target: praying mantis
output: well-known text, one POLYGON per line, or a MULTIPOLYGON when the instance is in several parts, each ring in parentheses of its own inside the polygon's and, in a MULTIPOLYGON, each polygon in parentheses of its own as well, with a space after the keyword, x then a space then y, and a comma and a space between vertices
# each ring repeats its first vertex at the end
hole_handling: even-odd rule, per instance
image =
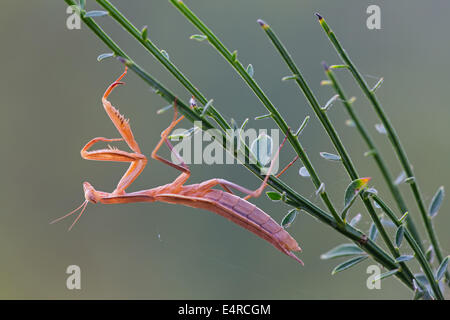
MULTIPOLYGON (((127 74, 127 67, 120 77, 108 87, 102 98, 102 103, 106 112, 122 137, 110 139, 102 137, 95 138, 90 141, 81 149, 81 157, 88 160, 125 162, 129 162, 130 166, 118 183, 116 189, 111 193, 96 190, 89 182, 83 182, 85 200, 79 207, 65 215, 50 222, 55 223, 81 210, 69 229, 70 231, 80 218, 85 210, 88 203, 98 203, 109 204, 143 202, 153 202, 157 201, 203 209, 216 213, 250 231, 270 243, 277 249, 303 265, 302 261, 291 251, 302 251, 295 239, 282 227, 267 214, 259 208, 247 201, 251 197, 259 197, 266 186, 274 161, 271 164, 264 180, 260 187, 254 191, 249 190, 241 186, 223 179, 211 179, 198 184, 184 185, 191 173, 188 167, 169 141, 168 136, 173 129, 185 116, 177 117, 176 99, 173 105, 174 109, 174 116, 172 122, 161 134, 161 138, 151 154, 151 158, 159 161, 182 172, 172 183, 145 190, 127 193, 126 190, 140 174, 147 164, 147 158, 142 154, 130 128, 129 121, 106 99, 117 85, 124 84, 121 80, 127 74), (97 142, 115 142, 124 140, 133 152, 127 152, 111 147, 107 149, 90 150, 97 142), (156 154, 164 142, 180 163, 174 163, 156 154), (244 199, 232 193, 231 188, 247 195, 244 199), (225 191, 212 188, 216 186, 221 186, 225 191)), ((286 139, 285 139, 278 150, 274 158, 278 157, 280 150, 286 139)), ((293 163, 291 162, 280 174, 293 163)))

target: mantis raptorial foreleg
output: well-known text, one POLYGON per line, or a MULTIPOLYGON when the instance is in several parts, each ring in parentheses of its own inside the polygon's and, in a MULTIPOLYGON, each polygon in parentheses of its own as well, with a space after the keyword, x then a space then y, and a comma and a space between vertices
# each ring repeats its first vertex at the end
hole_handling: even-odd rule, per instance
POLYGON ((127 72, 126 68, 124 73, 113 83, 106 90, 102 98, 102 103, 106 112, 122 137, 117 139, 97 138, 92 139, 81 151, 81 156, 85 159, 91 160, 108 161, 131 162, 129 167, 117 185, 116 189, 113 192, 113 194, 123 194, 128 186, 132 184, 134 180, 138 177, 145 167, 148 159, 142 154, 129 125, 129 120, 124 118, 119 112, 107 99, 112 90, 118 85, 123 84, 124 83, 119 81, 124 77, 127 72), (94 144, 101 141, 106 142, 119 141, 124 140, 134 152, 132 153, 113 148, 90 151, 89 150, 94 144))

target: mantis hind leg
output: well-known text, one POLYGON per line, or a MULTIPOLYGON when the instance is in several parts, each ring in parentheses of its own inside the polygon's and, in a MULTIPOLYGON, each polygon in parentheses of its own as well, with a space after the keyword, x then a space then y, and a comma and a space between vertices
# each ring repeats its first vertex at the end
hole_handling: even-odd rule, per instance
MULTIPOLYGON (((264 189, 267 187, 267 182, 271 174, 275 161, 278 157, 281 149, 286 141, 287 137, 285 137, 276 154, 270 166, 266 176, 264 180, 258 189, 254 190, 250 190, 237 184, 224 179, 217 179, 219 178, 209 180, 201 184, 199 188, 199 192, 204 192, 210 189, 215 186, 220 185, 226 192, 233 193, 230 189, 233 189, 248 195, 242 199, 247 200, 252 197, 259 197, 264 189)), ((275 177, 279 178, 289 167, 293 165, 298 158, 298 155, 275 177)))

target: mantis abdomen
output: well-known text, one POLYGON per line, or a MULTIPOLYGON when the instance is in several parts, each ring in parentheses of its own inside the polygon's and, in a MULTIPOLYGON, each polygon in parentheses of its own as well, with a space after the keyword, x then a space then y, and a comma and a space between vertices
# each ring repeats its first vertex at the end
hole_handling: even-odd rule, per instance
POLYGON ((156 196, 154 200, 177 204, 181 204, 192 207, 205 209, 216 213, 226 218, 252 232, 261 238, 267 241, 280 251, 293 258, 302 264, 304 263, 290 251, 301 251, 301 249, 296 241, 291 235, 266 213, 251 203, 237 196, 221 190, 211 189, 202 197, 189 196, 176 194, 161 194, 156 196))

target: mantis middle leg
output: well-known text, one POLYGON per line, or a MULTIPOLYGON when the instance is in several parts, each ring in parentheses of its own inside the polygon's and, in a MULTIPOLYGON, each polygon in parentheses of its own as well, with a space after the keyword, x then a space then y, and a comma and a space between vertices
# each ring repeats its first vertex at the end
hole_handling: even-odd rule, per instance
MULTIPOLYGON (((174 118, 168 128, 161 133, 161 139, 155 148, 152 153, 152 158, 160 161, 183 172, 183 173, 172 183, 178 187, 182 186, 186 182, 190 175, 190 171, 188 167, 184 162, 182 158, 167 138, 171 131, 184 117, 184 115, 177 119, 177 115, 176 102, 174 104, 174 118), (180 166, 168 160, 161 157, 156 154, 164 142, 168 146, 172 153, 176 156, 180 163, 180 166)), ((274 164, 279 155, 280 151, 287 139, 287 137, 285 137, 276 154, 270 166, 265 179, 259 188, 253 191, 224 179, 212 179, 202 183, 198 191, 207 191, 218 184, 227 192, 232 193, 231 189, 234 189, 246 194, 245 201, 251 197, 259 197, 262 192, 265 188, 274 164)), ((277 176, 277 177, 281 176, 289 167, 293 165, 298 158, 297 155, 277 176)))

